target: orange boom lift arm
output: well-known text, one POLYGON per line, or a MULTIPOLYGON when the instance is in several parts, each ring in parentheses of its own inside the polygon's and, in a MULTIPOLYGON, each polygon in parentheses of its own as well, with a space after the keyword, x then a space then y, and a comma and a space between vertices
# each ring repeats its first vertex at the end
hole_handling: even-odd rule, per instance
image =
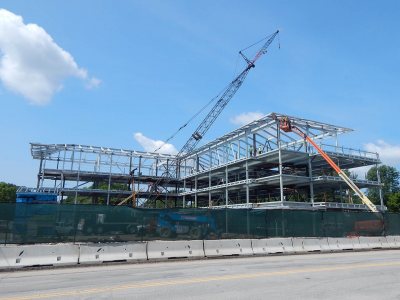
POLYGON ((372 202, 355 184, 340 168, 312 139, 297 127, 293 125, 288 117, 284 117, 279 119, 277 116, 274 116, 274 119, 279 122, 279 128, 285 132, 293 132, 299 135, 314 147, 328 163, 346 183, 360 198, 365 205, 373 212, 378 212, 377 208, 372 202))

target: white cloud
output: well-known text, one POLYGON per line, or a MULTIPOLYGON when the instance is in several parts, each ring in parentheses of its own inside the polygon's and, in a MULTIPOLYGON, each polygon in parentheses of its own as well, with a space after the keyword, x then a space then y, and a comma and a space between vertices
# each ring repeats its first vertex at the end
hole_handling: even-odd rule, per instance
POLYGON ((354 168, 349 171, 357 176, 357 179, 366 179, 366 176, 368 172, 373 166, 364 166, 362 167, 354 168))
MULTIPOLYGON (((383 164, 389 165, 397 168, 400 164, 400 145, 392 145, 382 140, 379 140, 375 143, 368 143, 364 145, 364 150, 371 152, 378 153, 383 164)), ((367 173, 372 166, 365 166, 361 167, 350 170, 358 175, 358 179, 364 179, 367 173)))
POLYGON ((134 134, 134 136, 135 140, 142 146, 144 150, 149 152, 153 152, 162 146, 162 148, 158 151, 156 152, 167 154, 177 154, 178 152, 176 148, 173 145, 160 140, 154 140, 149 138, 145 136, 142 133, 138 132, 134 134))
POLYGON ((0 79, 6 88, 27 98, 30 103, 39 105, 43 105, 49 103, 53 95, 62 89, 62 81, 68 77, 75 77, 85 81, 85 85, 89 88, 95 87, 100 84, 100 80, 95 78, 89 77, 86 70, 79 67, 70 54, 55 43, 50 35, 41 27, 35 24, 25 24, 22 17, 4 9, 0 9, 0 79))
POLYGON ((247 124, 255 120, 257 120, 265 116, 263 115, 265 114, 258 112, 246 112, 248 113, 243 113, 236 116, 230 119, 231 122, 236 125, 242 126, 247 124))
POLYGON ((375 143, 368 143, 364 145, 364 148, 368 151, 372 152, 376 152, 379 154, 381 161, 385 164, 396 167, 400 165, 400 145, 392 145, 382 140, 379 140, 375 143))
POLYGON ((93 77, 88 80, 86 84, 86 88, 91 89, 98 87, 101 83, 101 80, 97 78, 93 77))

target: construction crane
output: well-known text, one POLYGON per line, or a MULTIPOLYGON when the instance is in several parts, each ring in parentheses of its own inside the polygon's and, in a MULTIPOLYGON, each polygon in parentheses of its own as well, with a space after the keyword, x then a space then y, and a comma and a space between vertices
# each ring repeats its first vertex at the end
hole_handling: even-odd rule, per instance
MULTIPOLYGON (((185 144, 177 154, 177 161, 176 165, 170 165, 169 168, 174 169, 175 166, 177 177, 180 160, 192 153, 192 152, 223 110, 233 97, 241 86, 250 70, 255 67, 256 61, 260 59, 260 57, 266 53, 268 48, 279 33, 279 30, 270 35, 264 44, 256 54, 253 59, 249 59, 244 55, 242 51, 238 51, 246 62, 246 66, 242 72, 230 83, 222 93, 218 100, 207 115, 193 133, 185 144)), ((151 192, 147 199, 149 199, 157 193, 158 186, 161 182, 168 183, 168 178, 164 177, 165 178, 160 178, 152 185, 151 192)), ((184 124, 178 131, 184 128, 188 124, 184 124)), ((167 169, 166 171, 166 175, 171 175, 167 169)), ((121 202, 125 203, 126 198, 121 202)), ((133 197, 130 196, 128 200, 133 197)), ((254 44, 249 47, 256 45, 254 44)))
POLYGON ((273 117, 279 124, 280 129, 286 132, 293 132, 297 134, 313 146, 345 182, 359 197, 364 204, 373 212, 378 212, 377 208, 372 202, 355 184, 325 152, 306 134, 292 123, 289 117, 285 117, 279 118, 274 114, 273 117))
POLYGON ((189 139, 181 149, 177 155, 178 159, 184 157, 190 154, 195 148, 199 142, 204 136, 214 122, 241 86, 250 70, 255 67, 255 63, 261 56, 267 52, 267 49, 274 40, 277 35, 279 34, 279 30, 278 30, 270 36, 270 37, 264 44, 252 60, 249 60, 240 50, 239 53, 245 60, 247 64, 245 68, 228 86, 219 99, 191 136, 189 139))
MULTIPOLYGON (((272 34, 256 54, 252 60, 248 59, 240 50, 239 53, 246 62, 246 66, 242 72, 230 83, 207 115, 193 133, 185 144, 177 154, 177 165, 178 167, 181 159, 192 153, 192 152, 223 110, 233 97, 241 86, 250 70, 255 67, 255 63, 260 57, 266 53, 268 48, 275 38, 279 33, 279 30, 278 30, 272 34)), ((157 186, 166 178, 160 178, 153 185, 153 190, 148 199, 157 191, 157 186)), ((177 173, 178 173, 178 168, 176 168, 177 173)))

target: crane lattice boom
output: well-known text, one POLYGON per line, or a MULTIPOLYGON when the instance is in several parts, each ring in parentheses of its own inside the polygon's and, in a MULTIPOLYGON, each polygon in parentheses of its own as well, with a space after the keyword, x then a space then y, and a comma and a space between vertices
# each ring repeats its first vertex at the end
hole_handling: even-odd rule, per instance
POLYGON ((191 136, 189 140, 185 144, 177 155, 179 157, 190 154, 195 148, 198 143, 202 138, 223 110, 240 87, 244 81, 250 69, 251 68, 246 68, 230 85, 229 87, 223 94, 216 104, 207 115, 206 117, 191 136))
MULTIPOLYGON (((195 148, 199 142, 232 98, 243 83, 247 75, 251 69, 255 67, 255 63, 262 55, 266 53, 269 46, 273 41, 280 31, 278 30, 266 41, 262 47, 251 61, 245 58, 247 63, 246 68, 232 81, 219 99, 211 110, 200 124, 192 135, 182 148, 177 155, 178 158, 189 155, 195 148)), ((244 56, 241 52, 239 53, 244 56)))
MULTIPOLYGON (((243 71, 231 82, 213 107, 181 149, 177 155, 178 160, 177 165, 170 165, 169 168, 175 171, 178 177, 178 167, 181 159, 188 155, 193 151, 220 114, 241 86, 250 70, 255 67, 255 63, 262 55, 266 53, 268 48, 280 31, 278 30, 269 37, 269 38, 263 45, 252 60, 247 59, 242 52, 239 52, 246 61, 247 65, 243 71)), ((151 187, 151 193, 148 200, 157 192, 157 187, 161 182, 168 183, 168 178, 163 178, 159 178, 151 187)), ((170 174, 170 170, 166 170, 165 175, 169 178, 170 174)))

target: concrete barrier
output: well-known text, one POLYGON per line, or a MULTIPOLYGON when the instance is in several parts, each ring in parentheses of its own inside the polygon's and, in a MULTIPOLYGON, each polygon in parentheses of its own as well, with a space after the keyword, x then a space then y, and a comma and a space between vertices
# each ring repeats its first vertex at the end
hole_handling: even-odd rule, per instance
POLYGON ((78 245, 66 244, 45 245, 41 244, 42 245, 22 245, 0 246, 0 268, 14 268, 34 266, 53 265, 71 265, 78 264, 79 254, 79 249, 78 245))
POLYGON ((328 242, 329 248, 331 251, 348 250, 353 250, 358 249, 360 248, 358 238, 356 237, 352 237, 350 238, 328 238, 328 242))
POLYGON ((320 238, 319 240, 321 248, 321 251, 324 252, 330 252, 331 250, 328 242, 328 238, 320 238))
POLYGON ((160 259, 177 258, 204 257, 203 240, 191 240, 187 241, 149 241, 147 248, 148 259, 160 259))
POLYGON ((354 244, 353 250, 361 250, 363 249, 363 245, 360 244, 360 240, 359 237, 348 237, 348 239, 353 239, 353 246, 354 244))
POLYGON ((400 236, 386 236, 387 243, 387 247, 390 248, 400 248, 400 236))
POLYGON ((253 255, 252 245, 250 239, 230 239, 228 240, 204 240, 204 251, 206 257, 221 256, 240 255, 253 255))
POLYGON ((330 249, 327 238, 293 238, 293 245, 294 251, 299 253, 304 252, 315 252, 330 251, 330 249))
POLYGON ((400 248, 400 236, 390 236, 384 237, 377 237, 319 238, 289 238, 249 239, 212 240, 172 241, 159 241, 120 243, 86 244, 75 245, 71 244, 39 245, 22 245, 0 246, 0 269, 50 265, 72 265, 80 263, 98 263, 114 261, 129 261, 153 259, 203 257, 242 255, 285 253, 293 253, 371 249, 400 248))
POLYGON ((368 237, 361 237, 361 239, 359 239, 360 245, 360 249, 372 249, 372 246, 370 246, 369 239, 368 237))
POLYGON ((329 249, 332 251, 353 250, 354 248, 353 241, 346 238, 339 238, 329 237, 328 239, 329 249))
POLYGON ((390 248, 390 246, 386 236, 379 237, 381 240, 382 248, 386 249, 390 248))
POLYGON ((388 248, 388 246, 386 238, 381 236, 379 237, 359 237, 360 247, 362 249, 377 249, 388 248))
POLYGON ((288 253, 294 253, 293 245, 292 243, 292 239, 290 238, 271 238, 269 239, 253 239, 252 241, 252 245, 253 253, 257 255, 265 254, 288 253))
POLYGON ((143 260, 147 260, 147 254, 146 250, 147 244, 146 242, 131 242, 127 243, 118 243, 96 244, 79 244, 79 263, 83 264, 88 263, 98 263, 116 261, 128 261, 143 260))

